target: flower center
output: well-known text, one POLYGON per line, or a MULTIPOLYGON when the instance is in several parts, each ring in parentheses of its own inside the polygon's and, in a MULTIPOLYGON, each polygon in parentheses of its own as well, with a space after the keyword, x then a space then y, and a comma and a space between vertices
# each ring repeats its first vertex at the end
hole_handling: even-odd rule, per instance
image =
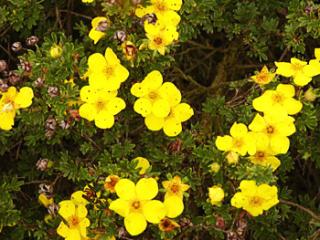
POLYGON ((166 8, 165 4, 161 3, 157 3, 155 6, 158 11, 161 12, 166 10, 166 8))
POLYGON ((105 105, 106 105, 104 101, 100 100, 101 101, 97 101, 96 104, 96 108, 98 112, 102 111, 105 107, 105 105))
POLYGON ((158 44, 156 45, 161 45, 163 42, 162 38, 158 37, 157 37, 155 38, 154 39, 154 43, 158 44))
POLYGON ((158 98, 158 93, 153 91, 151 91, 148 95, 151 100, 154 100, 158 98))
POLYGON ((278 94, 274 94, 272 98, 274 102, 279 103, 283 101, 283 96, 277 93, 278 94))
POLYGON ((105 68, 105 74, 108 76, 112 76, 114 72, 114 68, 109 66, 105 68))
POLYGON ((178 193, 180 189, 179 185, 174 183, 173 185, 172 183, 171 190, 173 193, 178 193))
POLYGON ((296 64, 292 64, 291 66, 293 70, 293 71, 298 72, 302 71, 304 66, 298 63, 294 63, 296 64))
POLYGON ((255 155, 256 159, 259 161, 263 161, 264 157, 265 157, 265 153, 261 151, 257 151, 255 155))
POLYGON ((267 133, 270 134, 274 133, 274 127, 272 126, 268 126, 266 129, 267 133))
POLYGON ((250 202, 250 205, 257 206, 261 205, 263 200, 263 199, 258 196, 255 196, 251 198, 249 202, 250 202))
POLYGON ((137 210, 139 209, 141 204, 140 205, 140 201, 133 201, 132 203, 132 207, 137 210))
POLYGON ((239 148, 243 145, 243 141, 240 139, 236 139, 234 143, 234 146, 238 148, 239 148))
POLYGON ((80 219, 76 216, 71 216, 69 219, 68 224, 69 222, 69 227, 72 228, 77 228, 80 222, 80 219))
POLYGON ((256 78, 259 83, 263 83, 268 82, 268 74, 266 73, 261 73, 257 75, 256 78))

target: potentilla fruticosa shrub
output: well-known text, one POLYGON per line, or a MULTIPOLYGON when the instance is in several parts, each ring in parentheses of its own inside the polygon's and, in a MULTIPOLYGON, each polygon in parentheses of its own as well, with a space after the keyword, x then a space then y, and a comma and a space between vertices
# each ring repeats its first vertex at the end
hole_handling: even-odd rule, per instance
POLYGON ((319 4, 311 1, 157 0, 143 1, 133 0, 0 1, 0 191, 0 239, 62 239, 71 240, 110 239, 223 239, 232 240, 257 239, 320 239, 319 187, 320 183, 320 132, 319 127, 320 31, 319 4))

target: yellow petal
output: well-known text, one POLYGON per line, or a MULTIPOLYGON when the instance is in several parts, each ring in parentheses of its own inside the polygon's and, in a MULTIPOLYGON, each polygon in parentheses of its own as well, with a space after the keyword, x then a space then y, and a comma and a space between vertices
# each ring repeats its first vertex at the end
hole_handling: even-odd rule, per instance
POLYGON ((5 112, 1 113, 0 111, 0 129, 8 131, 9 130, 11 130, 14 124, 15 111, 10 111, 12 112, 5 112))
POLYGON ((242 137, 246 135, 248 131, 247 128, 248 127, 244 124, 240 123, 239 124, 235 122, 232 126, 230 130, 230 133, 232 137, 242 137))
POLYGON ((115 190, 119 198, 126 200, 129 200, 135 198, 136 194, 136 190, 135 185, 131 180, 127 179, 120 179, 116 185, 115 188, 115 190))
POLYGON ((87 119, 88 121, 92 121, 96 117, 97 111, 96 113, 96 109, 92 104, 86 103, 82 105, 81 105, 79 109, 79 115, 83 118, 87 119))
POLYGON ((81 204, 80 205, 76 205, 76 214, 80 219, 84 219, 87 215, 88 212, 85 206, 86 205, 81 204))
POLYGON ((93 28, 94 28, 98 27, 99 23, 103 21, 107 21, 107 18, 105 17, 98 17, 100 16, 93 18, 91 22, 92 29, 93 28))
POLYGON ((76 227, 76 229, 69 229, 69 233, 67 237, 66 236, 65 240, 81 240, 81 236, 79 231, 76 227))
POLYGON ((149 90, 147 91, 155 90, 161 87, 163 80, 162 75, 159 71, 155 70, 151 72, 145 77, 146 78, 142 81, 143 87, 144 87, 149 90))
POLYGON ((41 193, 38 197, 38 201, 44 206, 47 207, 53 203, 53 201, 54 203, 53 198, 48 198, 45 194, 41 193))
POLYGON ((232 147, 232 143, 233 141, 231 136, 225 135, 227 136, 220 137, 222 136, 218 136, 215 143, 217 147, 220 151, 230 151, 231 147, 232 147))
POLYGON ((110 113, 106 111, 102 111, 98 113, 97 114, 95 117, 95 124, 98 128, 102 129, 106 129, 111 128, 114 124, 114 116, 110 113))
POLYGON ((88 37, 94 41, 94 45, 95 44, 102 38, 106 35, 104 32, 98 31, 94 29, 96 28, 92 28, 90 31, 88 36, 90 36, 88 37))
POLYGON ((288 114, 291 115, 298 114, 296 113, 300 112, 303 106, 301 102, 297 100, 292 98, 289 98, 285 100, 283 104, 288 114))
POLYGON ((157 181, 153 178, 143 178, 139 180, 136 185, 136 193, 139 200, 150 200, 154 198, 158 193, 158 186, 157 181))
POLYGON ((152 131, 158 131, 163 128, 164 122, 164 118, 159 118, 153 115, 154 114, 150 114, 145 117, 145 123, 148 129, 152 131))
POLYGON ((129 214, 130 206, 129 201, 119 198, 111 202, 109 208, 110 209, 114 211, 118 214, 123 217, 125 217, 129 214))
POLYGON ((289 149, 290 143, 289 139, 287 137, 276 135, 278 136, 273 136, 270 140, 270 146, 272 150, 275 154, 283 154, 287 153, 288 149, 289 149))
POLYGON ((265 120, 264 119, 260 114, 256 114, 255 118, 253 120, 249 126, 249 129, 255 132, 260 132, 264 130, 266 126, 265 120))
POLYGON ((182 131, 182 127, 181 123, 176 120, 177 119, 171 118, 167 118, 164 123, 163 130, 164 132, 167 136, 172 137, 176 136, 182 131))
POLYGON ((160 99, 156 101, 153 104, 152 108, 152 112, 155 116, 160 118, 164 118, 168 116, 170 112, 170 106, 167 100, 160 99))
POLYGON ((65 201, 61 201, 59 204, 60 207, 58 213, 66 220, 68 220, 71 216, 75 214, 76 210, 75 205, 71 200, 63 200, 65 201))
POLYGON ((150 165, 149 161, 145 158, 141 157, 135 157, 137 158, 133 159, 137 164, 135 169, 140 169, 139 173, 140 175, 145 174, 145 173, 150 166, 150 165))
POLYGON ((183 212, 184 208, 183 200, 180 198, 176 196, 172 196, 165 198, 164 203, 164 204, 167 210, 167 216, 171 218, 174 218, 178 216, 183 212))
POLYGON ((170 82, 166 82, 160 87, 159 91, 159 94, 162 98, 167 100, 169 102, 170 106, 175 106, 180 103, 181 99, 181 93, 177 87, 174 84, 170 82))
POLYGON ((93 72, 102 71, 106 68, 106 60, 102 54, 98 53, 93 53, 95 54, 90 55, 88 59, 88 63, 89 69, 93 71, 93 72))
POLYGON ((121 82, 124 82, 129 76, 129 71, 123 66, 119 64, 119 66, 118 64, 115 68, 115 73, 117 77, 117 80, 121 82))
POLYGON ((177 11, 180 10, 180 9, 182 5, 182 0, 167 0, 165 1, 167 5, 170 9, 177 11))
POLYGON ((105 58, 107 62, 107 63, 113 65, 120 64, 120 61, 117 56, 112 49, 108 47, 105 52, 105 58))
POLYGON ((241 208, 244 204, 245 199, 243 195, 244 194, 237 192, 239 193, 237 193, 232 197, 231 201, 231 205, 237 208, 241 208))
POLYGON ((136 100, 134 104, 134 111, 140 114, 144 117, 145 117, 151 113, 152 109, 152 105, 151 103, 148 99, 144 98, 140 98, 136 100))
POLYGON ((147 93, 146 89, 144 88, 142 83, 135 83, 131 88, 130 90, 132 95, 136 96, 137 97, 141 97, 146 95, 147 93))
POLYGON ((34 95, 32 89, 28 87, 22 87, 19 92, 16 96, 15 100, 15 104, 19 107, 17 108, 24 108, 29 107, 32 103, 32 99, 34 95))
POLYGON ((296 85, 300 86, 304 86, 308 84, 312 79, 312 77, 310 77, 302 73, 300 73, 296 75, 293 80, 296 85))
POLYGON ((285 77, 290 77, 294 75, 294 71, 293 71, 291 63, 283 62, 275 62, 275 64, 277 67, 276 74, 278 74, 285 77))
POLYGON ((66 238, 69 234, 69 229, 66 224, 63 223, 65 222, 60 222, 59 227, 58 225, 57 231, 58 235, 63 236, 61 237, 66 238))
POLYGON ((74 192, 71 196, 71 200, 75 203, 73 204, 80 205, 85 205, 89 203, 84 197, 83 199, 83 195, 85 195, 85 192, 83 191, 78 191, 74 192))
POLYGON ((181 103, 174 107, 173 112, 174 116, 178 121, 182 122, 186 121, 193 116, 194 112, 190 105, 186 103, 181 103))
POLYGON ((281 95, 282 95, 289 98, 289 97, 293 97, 295 94, 295 89, 293 85, 287 84, 278 84, 278 87, 277 85, 276 91, 281 93, 281 95))
POLYGON ((143 207, 143 213, 147 221, 154 224, 158 224, 162 218, 163 219, 166 215, 166 208, 164 204, 160 201, 156 200, 151 200, 153 201, 148 201, 143 207))
POLYGON ((133 236, 136 236, 140 234, 145 230, 147 226, 147 222, 143 214, 139 213, 133 213, 135 212, 131 213, 127 216, 124 218, 125 227, 129 234, 133 236))
POLYGON ((113 98, 108 102, 107 107, 108 111, 113 115, 115 115, 122 111, 126 106, 125 102, 122 98, 116 97, 114 98, 113 98))

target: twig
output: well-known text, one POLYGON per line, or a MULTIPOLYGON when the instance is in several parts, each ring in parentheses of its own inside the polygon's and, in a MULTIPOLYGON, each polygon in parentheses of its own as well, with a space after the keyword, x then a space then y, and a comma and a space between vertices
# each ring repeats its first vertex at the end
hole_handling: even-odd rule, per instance
POLYGON ((314 219, 318 221, 320 221, 320 216, 313 212, 313 211, 298 204, 287 200, 280 199, 280 203, 285 204, 287 205, 296 207, 303 211, 307 213, 314 219))
POLYGON ((196 81, 190 76, 185 74, 180 68, 176 67, 174 67, 174 70, 181 74, 182 78, 189 81, 190 82, 202 89, 206 89, 206 87, 200 84, 196 81))
POLYGON ((281 55, 278 61, 280 61, 278 62, 282 61, 287 54, 289 52, 290 48, 288 45, 281 55))
POLYGON ((87 19, 92 20, 92 17, 78 13, 73 11, 63 10, 59 10, 61 14, 62 13, 69 13, 73 15, 87 19))

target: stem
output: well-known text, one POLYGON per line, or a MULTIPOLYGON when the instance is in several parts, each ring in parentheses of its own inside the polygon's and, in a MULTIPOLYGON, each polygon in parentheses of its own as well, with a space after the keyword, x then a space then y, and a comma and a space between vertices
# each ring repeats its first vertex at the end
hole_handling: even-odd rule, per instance
POLYGON ((307 213, 314 219, 320 222, 320 216, 313 212, 313 211, 298 204, 287 200, 280 199, 280 203, 285 204, 287 205, 296 207, 303 211, 307 213))

